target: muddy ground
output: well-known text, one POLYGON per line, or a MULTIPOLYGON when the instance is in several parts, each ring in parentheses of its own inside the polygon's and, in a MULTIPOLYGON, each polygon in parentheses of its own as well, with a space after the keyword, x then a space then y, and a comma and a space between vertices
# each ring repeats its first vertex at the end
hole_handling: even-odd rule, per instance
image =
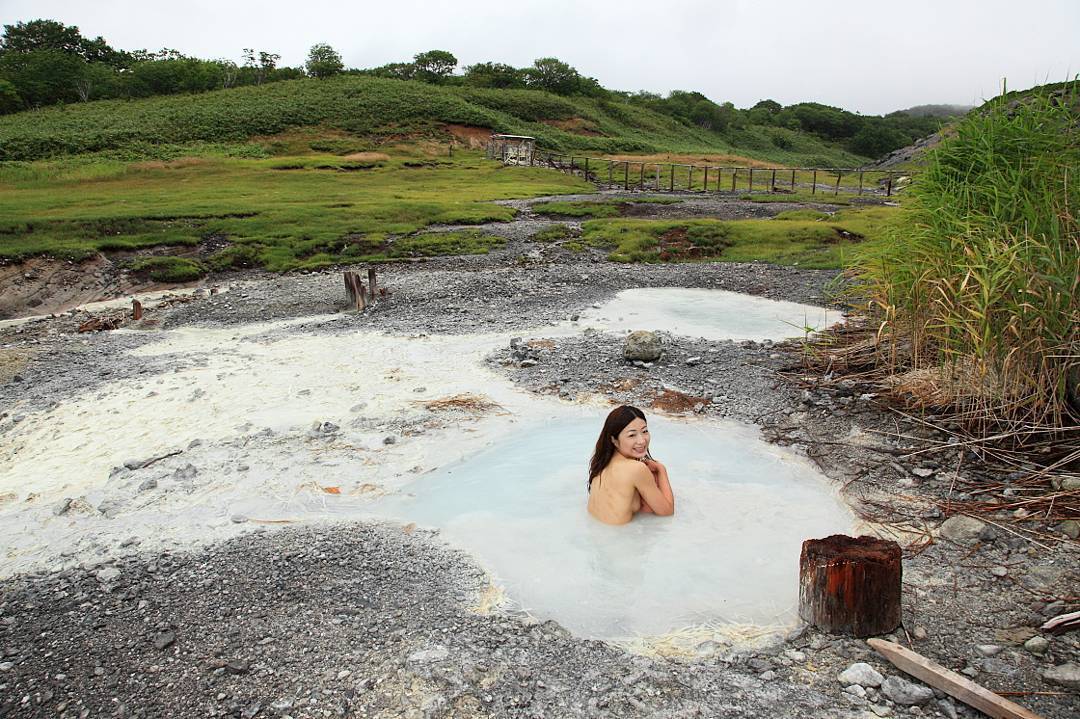
MULTIPOLYGON (((291 717, 801 717, 978 716, 963 704, 897 681, 904 676, 858 640, 799 627, 757 643, 722 645, 708 642, 672 657, 574 637, 556 624, 498 610, 479 611, 490 582, 470 557, 445 545, 434 532, 391 524, 349 523, 284 529, 250 526, 232 539, 165 551, 140 551, 137 544, 104 546, 95 560, 0 580, 0 716, 291 717), (847 689, 837 676, 855 662, 867 662, 887 679, 866 675, 847 689)), ((903 625, 892 638, 996 691, 1019 693, 1012 698, 1047 718, 1076 717, 1080 702, 1078 633, 1050 636, 1038 628, 1049 617, 1080 608, 1078 545, 1057 527, 1028 522, 1018 531, 1005 513, 946 538, 941 532, 945 499, 962 500, 980 482, 1009 481, 943 435, 894 411, 874 386, 856 384, 802 385, 798 344, 712 341, 663 334, 665 355, 650 367, 622 362, 622 338, 604 333, 546 336, 541 330, 510 344, 513 327, 555 325, 624 288, 663 286, 718 288, 821 305, 832 300, 836 273, 763 265, 626 266, 526 240, 548 221, 527 217, 499 228, 511 241, 496 254, 379 267, 380 284, 392 292, 366 313, 331 323, 311 322, 311 333, 344 333, 360 328, 407 336, 507 331, 507 343, 485 361, 523 389, 573 402, 598 395, 658 412, 727 417, 757 424, 766 439, 807 452, 868 524, 904 545, 903 625), (908 456, 927 446, 939 451, 908 456)), ((216 278, 221 292, 150 309, 135 333, 76 333, 87 315, 77 312, 0 328, 0 439, 24 417, 126 378, 172 372, 185 358, 133 359, 128 353, 172 328, 237 326, 272 319, 312 317, 341 310, 344 298, 338 271, 216 278)))

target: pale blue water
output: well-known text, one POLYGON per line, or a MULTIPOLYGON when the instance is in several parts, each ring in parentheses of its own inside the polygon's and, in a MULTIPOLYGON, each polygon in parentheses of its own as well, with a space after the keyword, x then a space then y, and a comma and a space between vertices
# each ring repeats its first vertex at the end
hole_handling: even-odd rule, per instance
POLYGON ((776 339, 803 336, 806 331, 819 331, 843 319, 842 313, 815 306, 776 300, 723 290, 691 288, 636 288, 619 292, 613 299, 596 308, 587 309, 580 314, 581 325, 616 331, 661 330, 680 335, 702 337, 715 340, 753 340, 776 339))
POLYGON ((853 518, 831 491, 826 481, 803 460, 760 442, 756 428, 735 424, 682 423, 651 417, 652 454, 668 467, 678 508, 674 517, 637 516, 629 525, 613 527, 595 521, 586 512, 586 465, 603 420, 599 418, 555 421, 524 428, 496 446, 416 480, 407 489, 411 496, 384 499, 374 507, 376 513, 441 528, 445 538, 475 555, 501 582, 511 599, 541 619, 554 619, 579 635, 603 638, 657 635, 704 622, 771 624, 792 621, 797 600, 799 552, 802 540, 850 530, 853 518))

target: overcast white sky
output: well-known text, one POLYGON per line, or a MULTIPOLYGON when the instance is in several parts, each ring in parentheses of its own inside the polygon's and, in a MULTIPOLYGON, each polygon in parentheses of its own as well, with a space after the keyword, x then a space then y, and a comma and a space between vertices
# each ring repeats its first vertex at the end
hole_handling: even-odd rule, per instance
POLYGON ((672 89, 699 90, 715 101, 731 101, 742 108, 768 97, 785 104, 811 100, 873 115, 924 103, 974 104, 997 93, 1003 76, 1012 90, 1080 74, 1080 0, 903 0, 890 3, 867 0, 668 0, 546 0, 426 2, 420 0, 284 1, 174 0, 0 0, 0 24, 46 17, 79 26, 85 36, 102 36, 115 48, 156 50, 166 46, 197 57, 240 59, 242 47, 278 52, 284 65, 302 65, 310 45, 326 41, 341 53, 347 67, 369 67, 407 59, 429 48, 454 52, 462 65, 488 60, 524 66, 540 56, 556 56, 612 89, 666 92, 672 89))

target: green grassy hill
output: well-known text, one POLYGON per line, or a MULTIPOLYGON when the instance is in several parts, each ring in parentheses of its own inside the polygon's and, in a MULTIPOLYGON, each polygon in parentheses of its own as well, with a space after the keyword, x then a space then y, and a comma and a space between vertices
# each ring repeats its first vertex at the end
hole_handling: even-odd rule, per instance
POLYGON ((445 125, 462 125, 535 136, 545 148, 597 152, 691 152, 736 154, 782 164, 851 167, 868 161, 809 134, 780 128, 749 125, 723 135, 686 124, 636 103, 576 96, 564 97, 533 90, 499 90, 444 86, 360 76, 339 76, 324 80, 304 79, 188 95, 161 96, 142 100, 110 100, 47 108, 0 117, 0 161, 24 161, 97 152, 116 159, 170 159, 192 153, 192 144, 209 145, 197 153, 255 157, 276 153, 266 138, 299 127, 320 127, 344 133, 354 141, 310 148, 336 154, 373 148, 384 141, 444 135, 445 125))

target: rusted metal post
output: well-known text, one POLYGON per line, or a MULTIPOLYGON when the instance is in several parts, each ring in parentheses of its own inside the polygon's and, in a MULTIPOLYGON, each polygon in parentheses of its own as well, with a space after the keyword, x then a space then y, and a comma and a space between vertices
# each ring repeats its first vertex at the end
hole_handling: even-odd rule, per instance
POLYGON ((369 295, 371 300, 374 301, 376 296, 377 291, 376 272, 374 268, 369 268, 368 273, 369 295))
POLYGON ((142 319, 143 313, 143 307, 141 303, 136 299, 132 299, 132 320, 138 320, 142 319))
POLYGON ((817 175, 817 169, 815 168, 812 175, 812 194, 816 194, 816 189, 817 181, 816 183, 817 175))

